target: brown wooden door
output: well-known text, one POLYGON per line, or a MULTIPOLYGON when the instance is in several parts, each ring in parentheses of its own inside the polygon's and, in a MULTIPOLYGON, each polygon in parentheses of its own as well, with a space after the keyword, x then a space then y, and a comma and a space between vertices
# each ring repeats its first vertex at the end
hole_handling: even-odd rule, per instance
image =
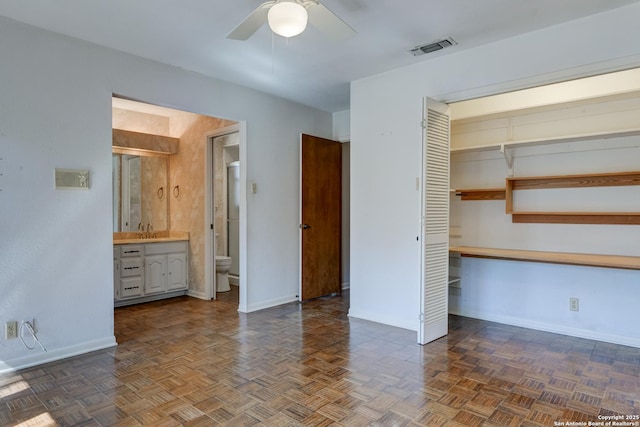
POLYGON ((301 300, 307 300, 341 292, 341 194, 342 148, 339 142, 303 134, 301 138, 301 294, 301 300))

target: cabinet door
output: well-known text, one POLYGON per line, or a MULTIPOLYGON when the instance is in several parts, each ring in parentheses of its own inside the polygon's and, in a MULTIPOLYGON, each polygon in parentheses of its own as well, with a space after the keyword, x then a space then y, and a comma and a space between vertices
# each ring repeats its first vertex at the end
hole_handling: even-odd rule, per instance
POLYGON ((145 257, 145 294, 164 292, 166 288, 166 265, 167 255, 152 255, 145 257))
POLYGON ((186 254, 182 253, 176 254, 168 254, 167 259, 168 264, 167 267, 168 274, 167 283, 167 291, 186 289, 187 285, 186 280, 186 254))

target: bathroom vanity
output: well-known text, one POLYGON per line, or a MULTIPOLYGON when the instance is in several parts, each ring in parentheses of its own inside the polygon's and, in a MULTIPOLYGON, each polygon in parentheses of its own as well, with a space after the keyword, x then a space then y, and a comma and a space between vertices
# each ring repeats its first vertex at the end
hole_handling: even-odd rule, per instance
POLYGON ((188 241, 177 238, 166 237, 153 239, 128 239, 114 240, 114 303, 115 307, 174 297, 186 294, 188 287, 188 241))
MULTIPOLYGON (((114 277, 114 303, 115 307, 185 295, 189 287, 189 232, 169 230, 169 196, 179 197, 179 188, 176 184, 169 193, 169 157, 178 153, 179 139, 160 134, 134 132, 114 126, 112 130, 113 211, 114 277)), ((112 116, 122 118, 121 112, 112 116)))

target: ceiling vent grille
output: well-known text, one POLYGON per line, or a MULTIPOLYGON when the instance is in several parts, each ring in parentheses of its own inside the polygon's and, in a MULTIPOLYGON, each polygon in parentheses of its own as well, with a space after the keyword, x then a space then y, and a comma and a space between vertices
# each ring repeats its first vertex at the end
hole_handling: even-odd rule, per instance
POLYGON ((415 56, 418 56, 437 51, 457 44, 457 42, 450 37, 428 44, 417 46, 409 51, 415 56))

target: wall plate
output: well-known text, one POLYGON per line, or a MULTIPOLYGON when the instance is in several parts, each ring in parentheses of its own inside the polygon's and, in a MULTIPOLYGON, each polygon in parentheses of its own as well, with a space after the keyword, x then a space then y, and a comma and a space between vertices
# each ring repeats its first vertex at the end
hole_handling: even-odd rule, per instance
POLYGON ((80 189, 89 190, 89 170, 83 169, 65 169, 55 168, 55 189, 80 189))

